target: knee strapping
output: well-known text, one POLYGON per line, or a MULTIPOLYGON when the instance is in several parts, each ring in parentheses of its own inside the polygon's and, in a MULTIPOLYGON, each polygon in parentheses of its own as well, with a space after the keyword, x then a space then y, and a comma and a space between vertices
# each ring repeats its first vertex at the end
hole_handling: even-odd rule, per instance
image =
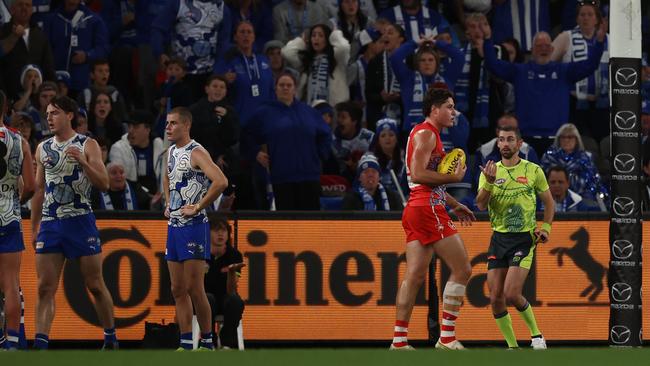
POLYGON ((461 284, 450 281, 448 281, 443 292, 443 302, 452 305, 461 305, 462 301, 458 299, 464 297, 466 289, 466 286, 461 284))

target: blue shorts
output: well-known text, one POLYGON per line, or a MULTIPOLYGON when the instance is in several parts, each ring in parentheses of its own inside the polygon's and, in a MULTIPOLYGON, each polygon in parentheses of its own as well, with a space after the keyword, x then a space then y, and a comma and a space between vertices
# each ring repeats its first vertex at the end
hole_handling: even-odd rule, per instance
POLYGON ((22 234, 21 225, 19 221, 15 221, 6 226, 0 227, 0 253, 11 253, 23 251, 25 249, 22 234))
POLYGON ((36 242, 35 254, 62 253, 66 258, 71 259, 86 256, 90 256, 101 253, 101 244, 93 213, 76 216, 70 218, 42 221, 40 227, 36 242))
POLYGON ((208 260, 210 257, 210 238, 209 223, 200 223, 179 227, 168 226, 168 235, 166 247, 166 261, 182 262, 191 259, 208 260))

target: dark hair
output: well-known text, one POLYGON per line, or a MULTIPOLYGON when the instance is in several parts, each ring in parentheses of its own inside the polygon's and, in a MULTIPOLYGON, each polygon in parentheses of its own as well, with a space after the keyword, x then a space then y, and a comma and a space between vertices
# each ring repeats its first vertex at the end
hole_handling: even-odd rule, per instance
POLYGON ((217 214, 215 215, 208 215, 209 219, 209 224, 210 230, 227 229, 228 238, 226 244, 230 246, 231 244, 231 240, 232 228, 227 219, 223 216, 217 214))
POLYGON ((233 29, 233 39, 235 34, 238 30, 241 25, 246 24, 250 25, 253 30, 253 34, 255 35, 255 28, 251 21, 247 20, 244 19, 237 22, 237 23, 233 29))
POLYGON ((105 136, 111 144, 112 144, 119 140, 124 132, 121 121, 116 121, 114 112, 115 103, 109 93, 104 88, 94 95, 88 110, 88 128, 94 136, 101 136, 97 132, 97 118, 95 114, 95 109, 99 95, 105 95, 108 99, 111 106, 111 110, 106 117, 104 124, 105 136))
POLYGON ((137 109, 132 111, 129 115, 129 124, 133 124, 135 125, 139 124, 143 124, 150 128, 151 128, 154 122, 154 117, 150 111, 143 109, 137 109))
POLYGON ((359 126, 362 120, 363 116, 363 111, 361 107, 355 102, 349 101, 339 103, 334 107, 337 113, 343 112, 347 112, 350 116, 353 121, 359 126))
MULTIPOLYGON (((377 158, 379 164, 382 169, 386 168, 388 166, 388 162, 392 160, 392 169, 398 176, 403 166, 402 155, 400 142, 399 135, 396 135, 396 144, 394 148, 391 156, 386 155, 383 151, 379 143, 379 137, 377 134, 376 140, 372 148, 374 154, 377 158)), ((394 131, 388 130, 392 132, 394 131)), ((382 130, 379 134, 381 134, 382 130)))
POLYGON ((214 81, 217 80, 219 80, 225 83, 227 87, 227 85, 228 83, 226 78, 222 75, 216 74, 212 74, 214 75, 210 75, 207 79, 204 86, 207 87, 214 81))
POLYGON ((167 66, 174 64, 178 66, 184 70, 187 70, 187 65, 186 61, 182 58, 177 56, 174 56, 169 59, 165 65, 165 67, 169 67, 167 66))
POLYGON ((602 13, 600 9, 600 5, 599 1, 595 0, 580 0, 577 2, 576 9, 576 19, 578 16, 581 8, 585 6, 590 6, 594 9, 598 22, 599 23, 603 21, 603 18, 602 13))
POLYGON ((311 44, 311 35, 316 28, 321 28, 325 35, 326 46, 324 52, 328 59, 328 74, 332 77, 337 63, 334 54, 334 49, 329 40, 332 31, 330 27, 324 24, 316 24, 310 28, 308 33, 309 41, 305 50, 299 51, 299 56, 302 66, 302 71, 310 75, 312 64, 316 57, 316 53, 311 44))
MULTIPOLYGON (((345 19, 346 19, 345 15, 341 6, 339 4, 339 9, 337 15, 338 25, 344 36, 351 44, 354 41, 355 37, 353 30, 348 28, 345 19)), ((368 23, 368 18, 361 10, 361 5, 359 0, 357 0, 358 8, 356 16, 357 24, 359 27, 359 29, 365 29, 368 23)))
POLYGON ((91 73, 94 72, 96 67, 100 65, 109 65, 109 71, 110 69, 110 65, 108 60, 107 59, 99 58, 101 59, 97 59, 91 62, 91 73))
POLYGON ((192 123, 192 115, 189 109, 185 107, 180 106, 174 108, 170 110, 167 114, 178 114, 181 118, 183 120, 187 122, 192 123))
POLYGON ((521 132, 519 128, 517 127, 509 126, 506 126, 502 127, 498 127, 497 130, 497 136, 501 131, 508 132, 514 132, 518 140, 521 140, 522 138, 521 132))
POLYGON ((453 93, 447 89, 439 88, 430 88, 426 93, 423 102, 423 113, 426 119, 429 115, 433 106, 439 107, 443 105, 449 98, 454 98, 453 93))
MULTIPOLYGON (((506 38, 501 44, 507 43, 512 45, 515 50, 516 54, 514 59, 514 63, 523 63, 524 61, 524 54, 522 51, 520 44, 518 40, 514 38, 506 38)), ((506 51, 507 53, 507 48, 506 51)))
POLYGON ((424 54, 429 53, 433 55, 436 62, 436 67, 433 75, 437 74, 440 68, 440 56, 438 52, 435 48, 431 43, 425 43, 420 47, 418 48, 413 58, 413 69, 419 72, 418 68, 420 59, 424 54))
POLYGON ((290 72, 285 70, 286 71, 282 71, 277 77, 275 81, 275 85, 276 87, 278 83, 281 78, 287 76, 285 77, 289 77, 293 82, 295 87, 296 86, 297 88, 297 80, 294 74, 290 72))
POLYGON ((564 166, 555 165, 557 166, 553 166, 548 170, 547 174, 547 178, 550 177, 551 172, 560 172, 564 173, 566 179, 569 180, 569 176, 568 172, 564 166))
POLYGON ((72 99, 66 96, 56 96, 50 101, 50 105, 62 110, 66 113, 72 113, 73 117, 71 123, 73 129, 77 128, 77 122, 78 106, 76 102, 72 99))
POLYGON ((387 25, 388 26, 392 27, 395 31, 396 30, 400 37, 404 40, 407 40, 406 33, 403 27, 398 24, 394 23, 389 20, 385 18, 381 18, 376 21, 378 21, 382 20, 382 19, 386 21, 387 25))

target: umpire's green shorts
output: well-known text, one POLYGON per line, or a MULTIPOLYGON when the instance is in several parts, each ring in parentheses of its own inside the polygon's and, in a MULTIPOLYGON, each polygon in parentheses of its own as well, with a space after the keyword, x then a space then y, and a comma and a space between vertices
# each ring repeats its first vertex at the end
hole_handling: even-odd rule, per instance
POLYGON ((534 233, 532 232, 508 233, 494 232, 492 236, 488 252, 488 269, 499 268, 507 268, 512 266, 516 266, 527 269, 531 267, 536 247, 534 233))

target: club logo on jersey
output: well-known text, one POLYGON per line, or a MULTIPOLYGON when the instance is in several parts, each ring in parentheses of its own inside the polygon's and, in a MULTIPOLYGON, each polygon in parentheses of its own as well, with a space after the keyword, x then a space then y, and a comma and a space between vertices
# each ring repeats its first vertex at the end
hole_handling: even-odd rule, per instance
POLYGON ((528 183, 528 179, 526 177, 522 176, 516 178, 516 181, 522 184, 526 184, 528 183))
POLYGON ((456 230, 457 230, 455 225, 452 221, 448 221, 448 225, 451 229, 456 230))
POLYGON ((505 183, 506 180, 503 178, 498 178, 500 179, 496 179, 495 182, 496 185, 500 185, 504 183, 505 183))

